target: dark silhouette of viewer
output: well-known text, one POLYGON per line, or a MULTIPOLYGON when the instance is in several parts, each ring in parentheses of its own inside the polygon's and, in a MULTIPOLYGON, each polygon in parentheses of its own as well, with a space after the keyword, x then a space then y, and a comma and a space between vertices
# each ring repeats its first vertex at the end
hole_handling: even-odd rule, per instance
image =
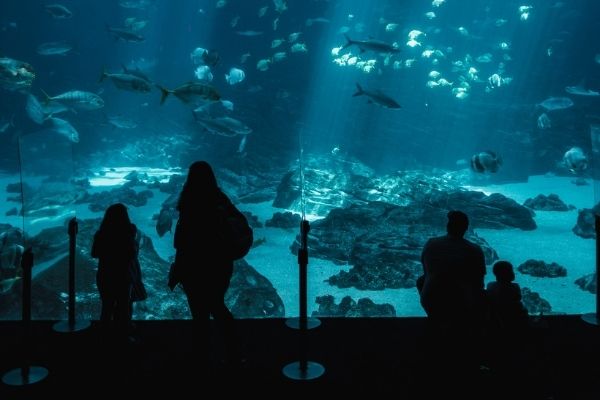
POLYGON ((447 235, 429 239, 423 250, 421 259, 423 266, 424 272, 420 296, 421 304, 432 322, 443 327, 458 327, 465 324, 472 325, 481 317, 481 313, 484 306, 484 277, 486 270, 484 254, 480 246, 463 238, 468 229, 469 223, 467 215, 460 211, 450 211, 447 215, 447 235))
MULTIPOLYGON (((422 343, 424 377, 441 381, 454 391, 475 390, 472 377, 478 372, 482 357, 483 312, 485 308, 484 289, 484 277, 486 270, 484 254, 480 246, 463 238, 469 227, 468 215, 460 211, 450 211, 447 215, 447 235, 429 239, 424 247, 421 259, 425 273, 418 283, 420 290, 420 301, 427 314, 427 330, 422 343)), ((426 390, 437 390, 434 386, 426 390)))
POLYGON ((99 259, 97 275, 97 285, 102 303, 100 320, 105 332, 114 334, 116 339, 134 340, 128 336, 132 315, 132 302, 145 299, 146 295, 142 281, 141 272, 138 260, 138 231, 135 225, 131 223, 125 205, 119 203, 109 206, 105 213, 99 229, 94 235, 91 256, 99 259))
POLYGON ((496 329, 509 331, 522 329, 527 325, 528 317, 528 313, 521 300, 522 298, 520 286, 514 282, 515 276, 512 264, 506 261, 498 261, 493 265, 493 270, 496 280, 488 283, 486 290, 492 322, 496 329))
POLYGON ((211 166, 206 161, 197 161, 191 165, 177 205, 179 216, 174 237, 174 245, 176 249, 176 262, 179 277, 186 295, 194 323, 194 344, 199 356, 208 362, 210 343, 210 316, 212 315, 221 333, 226 351, 226 360, 230 366, 241 361, 239 342, 235 329, 233 315, 225 304, 225 295, 230 283, 233 271, 233 261, 218 238, 219 225, 224 223, 219 211, 221 205, 232 203, 220 189, 211 166))

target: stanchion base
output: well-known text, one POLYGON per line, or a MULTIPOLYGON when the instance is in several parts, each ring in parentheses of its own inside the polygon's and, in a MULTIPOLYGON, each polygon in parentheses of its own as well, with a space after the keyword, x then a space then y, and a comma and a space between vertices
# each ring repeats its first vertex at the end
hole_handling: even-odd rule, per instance
POLYGON ((45 367, 31 366, 28 369, 28 373, 25 373, 27 369, 21 368, 17 368, 9 371, 3 376, 2 380, 5 384, 15 386, 22 386, 36 383, 44 379, 48 376, 48 371, 45 367))
MULTIPOLYGON (((295 329, 300 329, 300 318, 294 317, 295 318, 290 318, 286 320, 285 324, 290 328, 295 329)), ((321 321, 319 319, 315 318, 307 318, 307 329, 313 329, 321 325, 321 321)))
POLYGON ((582 315, 582 320, 590 324, 598 326, 600 325, 600 322, 596 313, 590 313, 582 315))
POLYGON ((88 320, 77 320, 72 324, 70 324, 69 321, 59 321, 53 325, 53 331, 60 332, 64 333, 80 331, 88 328, 92 323, 88 320))
POLYGON ((318 378, 324 374, 325 368, 320 364, 315 362, 307 361, 306 363, 307 367, 305 371, 300 368, 301 363, 299 362, 293 362, 285 366, 282 370, 283 374, 287 377, 291 379, 298 380, 309 380, 318 378))

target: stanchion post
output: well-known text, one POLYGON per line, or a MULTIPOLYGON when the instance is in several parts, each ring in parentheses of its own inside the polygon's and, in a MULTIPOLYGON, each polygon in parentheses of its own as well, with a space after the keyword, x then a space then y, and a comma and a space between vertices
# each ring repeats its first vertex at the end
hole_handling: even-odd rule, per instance
POLYGON ((69 222, 68 228, 69 240, 69 250, 68 295, 68 321, 58 321, 53 327, 54 330, 58 332, 74 332, 83 330, 87 328, 91 325, 91 322, 87 320, 81 320, 77 321, 75 318, 75 307, 76 302, 75 283, 75 265, 76 243, 76 237, 78 233, 78 224, 77 220, 74 216, 69 222))
POLYGON ((309 328, 307 313, 307 291, 308 253, 307 237, 310 229, 309 221, 303 219, 301 222, 301 244, 298 253, 299 275, 299 297, 300 305, 299 326, 299 361, 290 363, 283 368, 284 375, 291 379, 298 380, 308 380, 318 378, 325 372, 325 368, 321 364, 307 360, 308 344, 307 332, 309 328))
POLYGON ((9 371, 3 376, 2 380, 6 385, 21 386, 32 384, 40 381, 47 377, 48 371, 45 367, 30 366, 31 326, 31 290, 32 272, 34 256, 31 248, 27 248, 24 252, 21 259, 22 279, 22 324, 21 363, 20 367, 9 371))

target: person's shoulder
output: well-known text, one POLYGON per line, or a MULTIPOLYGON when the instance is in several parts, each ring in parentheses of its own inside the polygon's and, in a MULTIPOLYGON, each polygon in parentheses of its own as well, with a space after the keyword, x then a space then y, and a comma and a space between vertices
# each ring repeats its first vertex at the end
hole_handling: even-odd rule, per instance
POLYGON ((472 250, 477 251, 483 253, 483 251, 482 247, 478 244, 472 241, 467 239, 463 239, 466 245, 472 249, 472 250))
POLYGON ((494 281, 489 281, 486 287, 487 290, 492 290, 498 287, 498 282, 494 281))

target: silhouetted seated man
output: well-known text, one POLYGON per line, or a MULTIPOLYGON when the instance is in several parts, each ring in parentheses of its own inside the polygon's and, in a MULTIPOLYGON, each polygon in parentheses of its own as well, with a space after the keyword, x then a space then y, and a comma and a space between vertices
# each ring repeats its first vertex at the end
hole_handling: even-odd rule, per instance
POLYGON ((478 345, 481 333, 483 312, 485 304, 484 297, 484 277, 486 270, 484 255, 480 246, 462 238, 468 229, 469 223, 467 215, 459 210, 448 212, 447 235, 429 239, 423 250, 421 258, 424 270, 424 275, 419 286, 421 304, 428 315, 430 333, 434 335, 427 343, 427 351, 433 351, 432 356, 441 357, 442 361, 466 363, 472 366, 478 365, 479 349, 478 345))

